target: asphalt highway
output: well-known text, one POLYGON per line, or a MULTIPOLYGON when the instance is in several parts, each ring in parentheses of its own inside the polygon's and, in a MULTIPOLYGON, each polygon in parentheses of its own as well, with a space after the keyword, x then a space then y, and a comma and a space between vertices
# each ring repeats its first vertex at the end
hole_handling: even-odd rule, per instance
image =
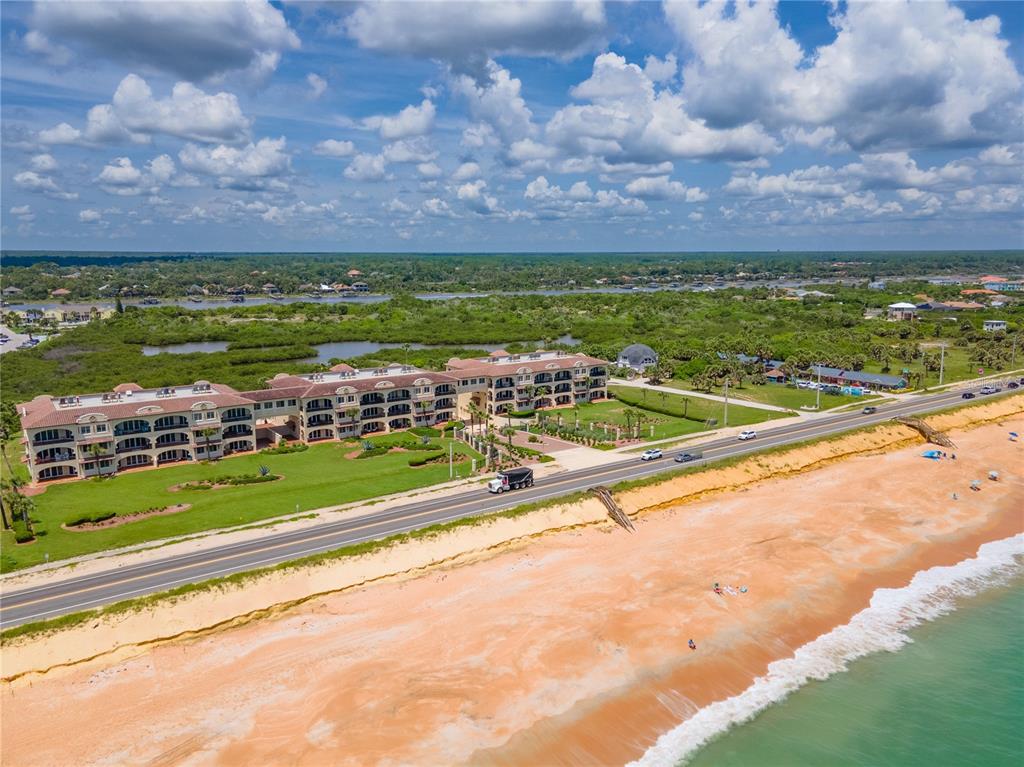
POLYGON ((135 565, 117 567, 90 575, 63 579, 47 585, 6 592, 0 595, 0 629, 81 611, 191 583, 271 565, 468 516, 485 514, 590 488, 692 466, 879 423, 897 416, 924 412, 959 403, 963 390, 909 398, 895 404, 879 407, 875 414, 863 414, 859 410, 773 428, 757 429, 758 437, 742 443, 734 437, 713 440, 687 449, 704 454, 702 460, 686 464, 675 463, 671 457, 680 450, 669 451, 661 460, 642 462, 633 454, 618 462, 538 479, 533 487, 498 495, 488 493, 482 486, 442 498, 413 502, 386 510, 285 533, 268 532, 264 537, 135 565))

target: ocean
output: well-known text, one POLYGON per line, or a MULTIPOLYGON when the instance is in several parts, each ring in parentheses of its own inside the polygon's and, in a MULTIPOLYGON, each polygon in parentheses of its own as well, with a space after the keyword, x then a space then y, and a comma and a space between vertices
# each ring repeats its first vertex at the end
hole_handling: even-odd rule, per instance
POLYGON ((873 595, 870 606, 841 627, 798 650, 794 657, 771 664, 768 674, 736 697, 710 705, 660 739, 636 764, 664 767, 769 767, 899 765, 994 767, 1024 764, 1024 535, 983 545, 976 556, 951 567, 939 567, 918 573, 909 585, 900 589, 880 589, 873 595))

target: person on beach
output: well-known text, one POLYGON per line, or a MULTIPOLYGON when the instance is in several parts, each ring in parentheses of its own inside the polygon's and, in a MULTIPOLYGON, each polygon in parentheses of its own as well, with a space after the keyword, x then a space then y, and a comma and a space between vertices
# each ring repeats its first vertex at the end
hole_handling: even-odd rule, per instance
POLYGON ((693 638, 689 639, 688 644, 689 649, 694 650, 698 649, 693 639, 691 639, 693 638))

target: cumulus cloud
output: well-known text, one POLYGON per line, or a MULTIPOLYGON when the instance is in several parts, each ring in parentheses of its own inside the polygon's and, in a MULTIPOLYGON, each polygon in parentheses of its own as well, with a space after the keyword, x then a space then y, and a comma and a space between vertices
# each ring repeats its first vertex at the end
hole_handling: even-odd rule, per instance
POLYGON ((440 177, 443 173, 442 169, 434 162, 428 162, 417 165, 417 171, 422 178, 427 179, 435 179, 440 177))
POLYGON ((299 38, 289 27, 282 12, 268 2, 254 0, 249 2, 41 2, 35 4, 31 24, 39 34, 84 47, 108 59, 160 70, 193 81, 219 76, 232 71, 245 70, 254 77, 264 76, 275 69, 282 52, 299 48, 299 38))
POLYGON ((237 189, 259 190, 266 189, 284 190, 288 188, 282 178, 291 174, 291 158, 286 149, 286 138, 280 137, 276 139, 264 138, 241 147, 222 145, 211 147, 202 147, 189 143, 178 153, 179 160, 186 170, 217 178, 220 186, 237 189))
POLYGON ((35 193, 39 193, 51 198, 61 200, 73 200, 78 198, 78 194, 66 192, 49 176, 29 170, 17 173, 13 178, 14 183, 23 190, 35 193))
POLYGON ((29 162, 31 170, 43 173, 53 172, 58 169, 58 164, 55 158, 51 154, 44 153, 33 156, 29 162))
POLYGON ((714 127, 733 127, 757 122, 775 128, 799 126, 830 129, 837 140, 858 151, 985 143, 1019 132, 1021 78, 1007 52, 1008 42, 1000 37, 999 18, 992 16, 970 22, 961 9, 944 2, 847 3, 829 18, 836 30, 836 39, 808 55, 780 23, 775 3, 740 0, 734 4, 711 2, 700 5, 684 0, 665 0, 665 14, 681 40, 695 55, 683 70, 683 94, 692 113, 714 127))
POLYGON ((501 2, 470 2, 466 0, 424 0, 414 3, 362 3, 344 22, 345 31, 364 48, 441 60, 450 63, 457 72, 486 79, 486 62, 492 57, 498 55, 571 57, 600 44, 605 21, 602 3, 597 0, 574 0, 570 3, 551 0, 505 0, 501 2))
POLYGON ((97 210, 93 209, 84 209, 79 212, 78 217, 79 221, 83 223, 95 223, 101 221, 102 217, 101 213, 97 210))
POLYGON ((615 190, 598 190, 595 194, 585 182, 576 182, 567 192, 557 185, 552 184, 543 176, 539 176, 525 186, 524 197, 535 206, 539 217, 543 219, 600 217, 609 218, 640 216, 649 212, 646 204, 640 199, 625 197, 615 190))
POLYGON ((702 202, 708 200, 708 195, 698 187, 688 187, 679 181, 670 181, 668 175, 640 177, 629 182, 624 189, 631 195, 645 199, 665 199, 680 200, 691 203, 702 202))
POLYGON ((466 100, 472 118, 489 125, 507 144, 524 138, 533 133, 532 114, 521 94, 521 81, 511 76, 510 71, 489 60, 485 67, 486 76, 478 80, 468 75, 454 75, 451 80, 452 90, 466 100))
POLYGON ((466 183, 458 187, 456 194, 459 200, 463 202, 470 210, 481 215, 489 215, 499 210, 497 198, 487 193, 487 183, 482 178, 475 181, 466 183))
POLYGON ((354 181, 379 181, 384 179, 386 171, 386 165, 384 157, 380 154, 374 155, 362 153, 356 155, 344 171, 344 177, 354 181))
POLYGON ((410 105, 401 110, 398 114, 390 116, 375 116, 364 119, 364 124, 368 127, 379 131, 381 138, 386 141, 392 141, 400 139, 429 133, 433 126, 436 108, 430 99, 424 99, 419 106, 410 105))
POLYGON ((431 147, 428 140, 424 137, 418 137, 413 139, 403 140, 384 146, 383 154, 385 161, 393 163, 424 163, 432 161, 438 156, 438 152, 431 147))
POLYGON ((306 82, 310 88, 310 93, 309 95, 312 100, 317 100, 325 93, 328 86, 327 81, 316 73, 309 73, 306 78, 306 82))
POLYGON ((317 155, 338 158, 348 157, 354 153, 355 149, 353 142, 331 139, 327 139, 316 144, 313 148, 313 153, 317 155))
POLYGON ((46 35, 35 29, 28 31, 21 40, 27 51, 42 57, 50 64, 54 66, 64 66, 71 60, 71 52, 67 47, 53 43, 46 35))
POLYGON ((113 96, 111 103, 94 106, 88 111, 84 132, 66 123, 41 131, 37 137, 42 144, 115 143, 129 141, 145 144, 152 135, 166 135, 204 143, 237 142, 248 136, 250 122, 242 112, 236 97, 228 92, 209 94, 187 82, 177 82, 168 98, 155 98, 149 84, 136 74, 129 74, 120 83, 113 96))
POLYGON ((481 169, 478 163, 474 162, 464 162, 452 173, 452 180, 458 182, 465 181, 476 177, 481 174, 481 169))
POLYGON ((143 174, 139 169, 135 168, 130 158, 126 157, 119 157, 103 168, 96 180, 104 190, 111 194, 128 195, 135 195, 141 192, 140 186, 143 180, 143 174))
POLYGON ((748 159, 778 152, 778 143, 759 125, 753 123, 730 129, 715 129, 688 114, 682 97, 668 88, 658 89, 641 68, 615 53, 604 53, 595 59, 591 77, 574 87, 571 92, 575 99, 591 102, 586 104, 572 104, 557 111, 546 126, 545 133, 548 143, 558 146, 569 155, 598 157, 610 162, 649 162, 677 158, 700 159, 748 159))

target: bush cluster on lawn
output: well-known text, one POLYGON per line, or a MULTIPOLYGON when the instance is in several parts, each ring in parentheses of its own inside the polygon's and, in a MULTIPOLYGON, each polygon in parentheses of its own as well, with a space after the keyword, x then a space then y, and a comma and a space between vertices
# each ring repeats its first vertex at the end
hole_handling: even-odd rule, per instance
POLYGON ((447 453, 443 451, 437 451, 411 457, 408 461, 408 465, 411 467, 416 467, 444 459, 445 461, 447 458, 447 453))
POLYGON ((390 446, 373 446, 375 447, 365 448, 355 457, 358 459, 370 458, 387 454, 391 450, 390 446))
POLYGON ((308 449, 309 445, 301 442, 287 443, 282 441, 277 446, 261 450, 261 454, 286 454, 302 452, 308 449))
POLYGON ((607 449, 611 447, 611 443, 607 442, 607 437, 603 431, 566 425, 560 426, 555 422, 548 420, 536 425, 544 434, 580 444, 594 447, 598 449, 607 449))
POLYGON ((437 437, 441 436, 441 431, 432 427, 420 426, 407 429, 407 433, 422 437, 437 437))
POLYGON ((534 415, 535 411, 534 409, 529 409, 525 410, 514 410, 508 411, 508 416, 515 418, 526 418, 530 417, 534 415))
POLYGON ((218 485, 240 485, 255 484, 274 481, 281 478, 280 475, 268 473, 261 473, 259 474, 223 475, 212 478, 204 479, 186 483, 181 487, 184 489, 210 489, 218 485))
MULTIPOLYGON (((537 458, 539 463, 544 463, 554 461, 553 457, 534 449, 522 446, 512 445, 511 446, 505 445, 504 449, 513 455, 522 458, 537 458)), ((532 441, 540 441, 539 439, 533 438, 532 441)))
POLYGON ((116 512, 110 511, 112 512, 104 512, 91 515, 87 515, 79 517, 65 523, 65 526, 70 527, 74 527, 89 524, 98 523, 112 518, 116 516, 116 512))

